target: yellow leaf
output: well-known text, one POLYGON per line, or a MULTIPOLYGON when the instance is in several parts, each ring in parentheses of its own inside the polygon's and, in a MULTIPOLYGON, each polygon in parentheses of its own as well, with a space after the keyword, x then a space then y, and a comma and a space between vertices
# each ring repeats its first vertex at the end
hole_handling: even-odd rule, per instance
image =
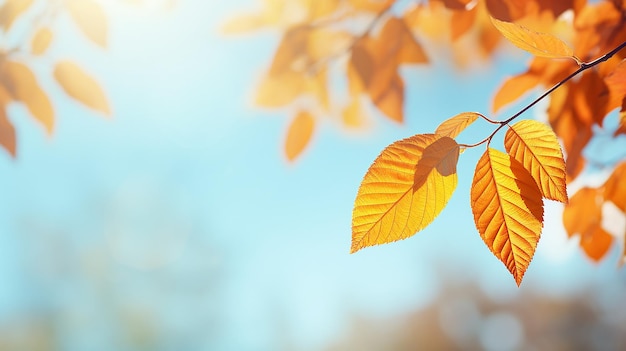
POLYGON ((268 74, 263 77, 256 91, 255 102, 258 106, 271 108, 284 106, 290 103, 306 90, 306 82, 303 77, 303 75, 293 71, 294 70, 288 70, 277 75, 268 74))
POLYGON ((364 112, 359 99, 358 96, 353 96, 351 99, 349 104, 343 109, 342 114, 342 120, 344 125, 349 128, 359 128, 363 126, 365 122, 364 112))
POLYGON ((8 118, 6 114, 6 105, 11 102, 11 98, 9 92, 0 84, 0 146, 4 148, 11 156, 16 157, 16 138, 15 129, 12 123, 8 118))
POLYGON ((349 0, 350 5, 352 5, 356 10, 361 11, 379 12, 383 10, 392 5, 395 0, 349 0))
POLYGON ((288 160, 293 161, 298 157, 310 142, 314 130, 315 122, 314 117, 309 113, 305 111, 299 112, 291 123, 288 129, 285 145, 285 152, 288 160))
POLYGON ((66 6, 72 18, 84 34, 93 42, 102 47, 107 47, 107 42, 108 28, 107 19, 103 9, 99 3, 93 0, 65 0, 66 6))
POLYGON ((504 106, 518 99, 528 91, 536 86, 540 83, 540 77, 537 75, 527 71, 526 73, 507 79, 499 89, 494 98, 492 109, 494 113, 500 110, 504 106))
POLYGON ((38 30, 34 36, 31 45, 32 53, 35 55, 42 55, 48 48, 52 40, 53 36, 52 32, 49 28, 45 27, 38 30))
POLYGON ((433 134, 418 134, 391 144, 378 156, 365 175, 357 194, 353 211, 351 252, 353 253, 365 247, 392 242, 410 237, 431 223, 447 204, 458 183, 456 168, 459 152, 459 146, 453 139, 433 134))
POLYGON ((554 58, 569 58, 579 62, 581 61, 573 55, 573 51, 568 45, 558 38, 550 34, 546 33, 536 32, 518 24, 502 21, 491 17, 491 21, 501 34, 517 47, 539 57, 554 58))
POLYGON ((602 199, 600 194, 597 189, 586 187, 580 189, 571 197, 569 202, 565 207, 563 213, 563 225, 569 237, 579 234, 583 235, 594 230, 595 227, 599 226, 602 220, 602 199))
POLYGON ((516 282, 519 286, 534 254, 543 224, 543 206, 541 194, 534 180, 523 165, 508 155, 489 147, 478 162, 475 172, 471 190, 471 205, 476 226, 482 239, 496 257, 501 260, 512 274, 516 282))
POLYGON ((616 167, 611 175, 605 183, 604 188, 604 198, 608 201, 613 202, 622 212, 626 213, 626 162, 623 162, 616 167))
POLYGON ((33 117, 43 124, 49 134, 51 134, 54 126, 54 113, 52 105, 48 97, 39 85, 33 72, 25 65, 19 62, 13 61, 5 61, 0 64, 0 82, 13 99, 24 103, 33 117))
POLYGON ((451 138, 455 138, 465 129, 479 118, 480 114, 473 112, 465 112, 457 115, 445 121, 438 126, 435 133, 443 136, 447 136, 451 138))
POLYGON ((33 0, 7 0, 0 8, 0 27, 7 31, 11 28, 15 20, 21 15, 26 12, 33 2, 33 0))
POLYGON ((511 156, 524 165, 535 180, 542 194, 545 198, 567 203, 568 199, 566 187, 566 182, 565 163, 561 149, 556 136, 552 130, 543 123, 533 120, 523 120, 510 127, 505 136, 504 144, 507 151, 511 156))
POLYGON ((62 61, 56 64, 54 71, 54 77, 68 95, 87 106, 95 110, 103 112, 106 115, 110 115, 111 111, 106 97, 104 92, 100 87, 98 83, 81 68, 71 61, 62 61))

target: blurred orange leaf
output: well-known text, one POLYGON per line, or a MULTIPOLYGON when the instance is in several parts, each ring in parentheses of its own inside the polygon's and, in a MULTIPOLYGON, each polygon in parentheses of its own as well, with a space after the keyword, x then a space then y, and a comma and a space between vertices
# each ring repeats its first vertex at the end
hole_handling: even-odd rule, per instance
POLYGON ((556 136, 552 130, 543 123, 533 120, 523 120, 511 126, 505 136, 504 144, 507 151, 511 156, 524 165, 524 166, 530 173, 538 185, 543 197, 565 203, 568 201, 566 186, 565 163, 561 149, 556 136))
POLYGON ((11 156, 16 157, 16 140, 15 129, 13 125, 6 115, 6 105, 10 102, 11 98, 8 93, 3 86, 0 85, 0 144, 11 156))
POLYGON ((48 134, 52 133, 54 122, 54 113, 52 105, 48 97, 39 85, 33 72, 25 65, 19 62, 6 60, 0 63, 0 82, 13 99, 24 103, 34 118, 43 124, 48 134))
POLYGON ((563 213, 563 221, 564 227, 569 237, 579 234, 583 235, 594 230, 594 228, 600 225, 602 220, 602 203, 601 194, 594 188, 585 187, 580 189, 571 197, 569 202, 565 207, 563 213))
POLYGON ((599 262, 608 252, 612 244, 614 239, 612 235, 610 234, 600 226, 596 226, 590 231, 581 236, 580 245, 589 258, 590 258, 596 262, 599 262))
POLYGON ((65 0, 66 6, 72 18, 81 30, 90 40, 103 48, 107 46, 108 26, 106 16, 103 9, 99 3, 93 0, 65 0))
POLYGON ((351 253, 353 253, 365 247, 392 242, 410 237, 431 223, 447 204, 458 183, 456 169, 459 153, 459 146, 453 139, 433 134, 418 134, 391 144, 383 150, 365 174, 357 195, 353 212, 351 253))
POLYGON ((21 15, 27 11, 32 4, 34 0, 7 0, 0 6, 0 27, 7 31, 11 28, 15 20, 21 15))
POLYGON ((509 78, 503 84, 498 90, 494 98, 492 108, 494 113, 499 111, 504 106, 518 99, 528 91, 536 86, 540 83, 540 77, 532 72, 526 72, 526 73, 509 78))
POLYGON ((534 254, 543 224, 543 206, 541 193, 530 173, 526 170, 522 164, 508 155, 489 147, 477 164, 471 189, 471 205, 476 225, 481 237, 494 255, 503 262, 512 275, 519 286, 534 254))
POLYGON ((447 136, 451 138, 455 138, 465 129, 479 118, 480 114, 473 112, 465 112, 457 115, 445 121, 438 126, 435 133, 443 136, 447 136))
POLYGON ((53 36, 52 32, 49 28, 45 27, 39 29, 35 34, 31 43, 31 47, 33 55, 42 55, 48 48, 52 40, 53 36))
POLYGON ((288 129, 285 144, 285 152, 288 160, 293 161, 300 155, 310 142, 315 126, 315 118, 308 112, 300 111, 292 121, 288 129))
POLYGON ((102 112, 106 115, 110 115, 111 111, 106 97, 104 92, 100 87, 98 83, 81 68, 76 64, 70 61, 60 61, 55 65, 54 76, 57 81, 68 95, 76 100, 93 109, 102 112))
POLYGON ((518 24, 502 21, 492 18, 492 22, 501 34, 517 47, 526 51, 536 56, 550 58, 570 58, 580 63, 579 59, 573 56, 573 50, 561 40, 551 34, 536 32, 518 24))
POLYGON ((623 162, 617 166, 607 180, 604 185, 604 198, 608 201, 613 202, 620 210, 626 214, 626 162, 623 162))

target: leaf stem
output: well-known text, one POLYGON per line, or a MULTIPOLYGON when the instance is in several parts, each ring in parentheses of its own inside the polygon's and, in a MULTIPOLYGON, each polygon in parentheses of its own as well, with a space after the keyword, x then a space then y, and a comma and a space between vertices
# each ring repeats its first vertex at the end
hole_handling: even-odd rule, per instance
POLYGON ((489 136, 477 143, 473 144, 459 144, 459 146, 467 148, 476 147, 485 143, 489 144, 494 135, 506 125, 507 125, 553 92, 558 88, 582 72, 610 59, 612 57, 626 46, 626 41, 602 56, 592 61, 580 63, 579 68, 562 80, 554 85, 540 96, 516 113, 504 121, 497 122, 484 118, 488 121, 497 123, 499 125, 489 136))

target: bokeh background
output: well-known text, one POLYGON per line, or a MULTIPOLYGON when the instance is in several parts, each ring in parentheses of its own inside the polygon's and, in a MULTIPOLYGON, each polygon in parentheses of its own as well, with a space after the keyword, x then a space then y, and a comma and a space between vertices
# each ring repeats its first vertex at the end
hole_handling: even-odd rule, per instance
MULTIPOLYGON (((529 56, 501 50, 493 63, 478 62, 461 71, 443 56, 429 65, 402 70, 407 82, 406 125, 399 125, 377 116, 365 132, 345 132, 329 121, 316 130, 313 143, 296 163, 288 163, 281 150, 288 122, 284 110, 263 110, 252 106, 253 91, 279 40, 279 33, 268 31, 248 36, 224 36, 219 29, 227 19, 256 4, 251 0, 212 1, 194 0, 132 2, 101 0, 110 23, 109 46, 105 51, 85 41, 68 18, 61 15, 54 24, 57 37, 47 55, 52 58, 70 57, 88 67, 106 92, 114 114, 109 120, 67 98, 53 82, 46 61, 33 64, 54 104, 58 124, 50 138, 21 105, 12 105, 8 112, 18 131, 19 155, 14 161, 5 151, 0 156, 0 350, 398 350, 473 349, 496 350, 613 350, 626 348, 626 270, 619 268, 620 244, 600 264, 589 261, 561 227, 561 205, 546 201, 546 222, 538 250, 520 289, 502 264, 486 248, 475 229, 469 205, 469 191, 474 165, 483 150, 469 150, 460 157, 458 189, 446 209, 431 226, 406 241, 367 249, 349 256, 352 205, 362 176, 383 147, 400 138, 432 131, 443 120, 462 111, 488 111, 492 94, 506 76, 522 70, 529 56)), ((617 214, 605 216, 615 234, 626 229, 625 220, 617 214)), ((579 183, 599 184, 605 175, 600 171, 583 176, 579 183)), ((469 142, 484 137, 484 127, 475 127, 462 136, 469 142)), ((527 117, 542 119, 545 105, 536 107, 527 117)), ((589 147, 592 153, 607 153, 601 141, 589 147)), ((618 122, 608 118, 608 128, 618 122)))

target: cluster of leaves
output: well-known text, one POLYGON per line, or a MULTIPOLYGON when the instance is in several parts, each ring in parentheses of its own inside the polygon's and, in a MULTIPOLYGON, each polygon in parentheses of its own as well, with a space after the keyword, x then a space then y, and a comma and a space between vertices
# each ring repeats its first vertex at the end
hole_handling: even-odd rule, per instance
POLYGON ((26 107, 34 119, 42 124, 48 134, 54 131, 55 117, 53 105, 45 91, 41 87, 34 72, 37 65, 44 65, 52 68, 54 79, 68 96, 80 103, 107 116, 111 115, 111 108, 104 92, 95 79, 73 60, 51 58, 47 51, 55 41, 54 22, 59 15, 68 15, 76 27, 93 43, 102 48, 107 48, 108 26, 107 17, 101 5, 95 0, 58 0, 54 1, 20 0, 6 0, 0 7, 0 28, 5 39, 13 38, 2 43, 16 42, 14 46, 0 48, 0 145, 15 158, 17 150, 16 132, 6 110, 11 103, 21 103, 26 107), (21 21, 28 29, 19 28, 13 30, 21 21), (26 35, 16 39, 17 35, 26 35))
POLYGON ((297 112, 287 131, 285 154, 293 161, 306 147, 318 122, 326 117, 345 127, 355 128, 363 125, 367 105, 373 105, 385 116, 396 122, 404 121, 404 81, 399 71, 401 65, 429 63, 427 58, 443 46, 462 67, 476 53, 488 59, 503 38, 534 55, 527 71, 507 79, 496 93, 492 105, 494 113, 541 87, 550 89, 520 111, 503 121, 495 121, 479 113, 462 113, 442 123, 434 134, 421 134, 393 143, 381 153, 367 172, 357 194, 353 216, 352 253, 364 247, 408 238, 431 223, 447 203, 457 184, 456 164, 463 149, 486 144, 488 148, 478 162, 471 191, 471 205, 478 231, 489 248, 505 265, 519 285, 533 256, 543 225, 543 198, 565 203, 564 225, 570 235, 581 234, 581 247, 594 261, 605 257, 614 240, 601 224, 604 203, 612 203, 623 212, 626 189, 623 185, 625 163, 616 166, 603 187, 581 189, 568 201, 566 184, 577 178, 586 167, 585 149, 612 110, 620 109, 618 125, 611 138, 626 134, 626 65, 622 49, 626 44, 626 0, 607 0, 590 3, 584 0, 545 1, 491 0, 433 0, 417 2, 358 0, 313 1, 265 0, 262 12, 242 16, 227 23, 225 30, 232 33, 267 27, 279 28, 283 35, 270 66, 257 90, 256 103, 264 107, 290 107, 297 112), (480 118, 497 126, 484 140, 473 144, 460 144, 455 139, 463 129, 480 118), (328 91, 330 72, 342 71, 347 79, 348 98, 336 105, 328 91), (514 120, 545 97, 550 97, 547 111, 549 126, 536 121, 522 121, 512 124, 514 120), (491 138, 505 126, 504 152, 491 147, 491 138))

